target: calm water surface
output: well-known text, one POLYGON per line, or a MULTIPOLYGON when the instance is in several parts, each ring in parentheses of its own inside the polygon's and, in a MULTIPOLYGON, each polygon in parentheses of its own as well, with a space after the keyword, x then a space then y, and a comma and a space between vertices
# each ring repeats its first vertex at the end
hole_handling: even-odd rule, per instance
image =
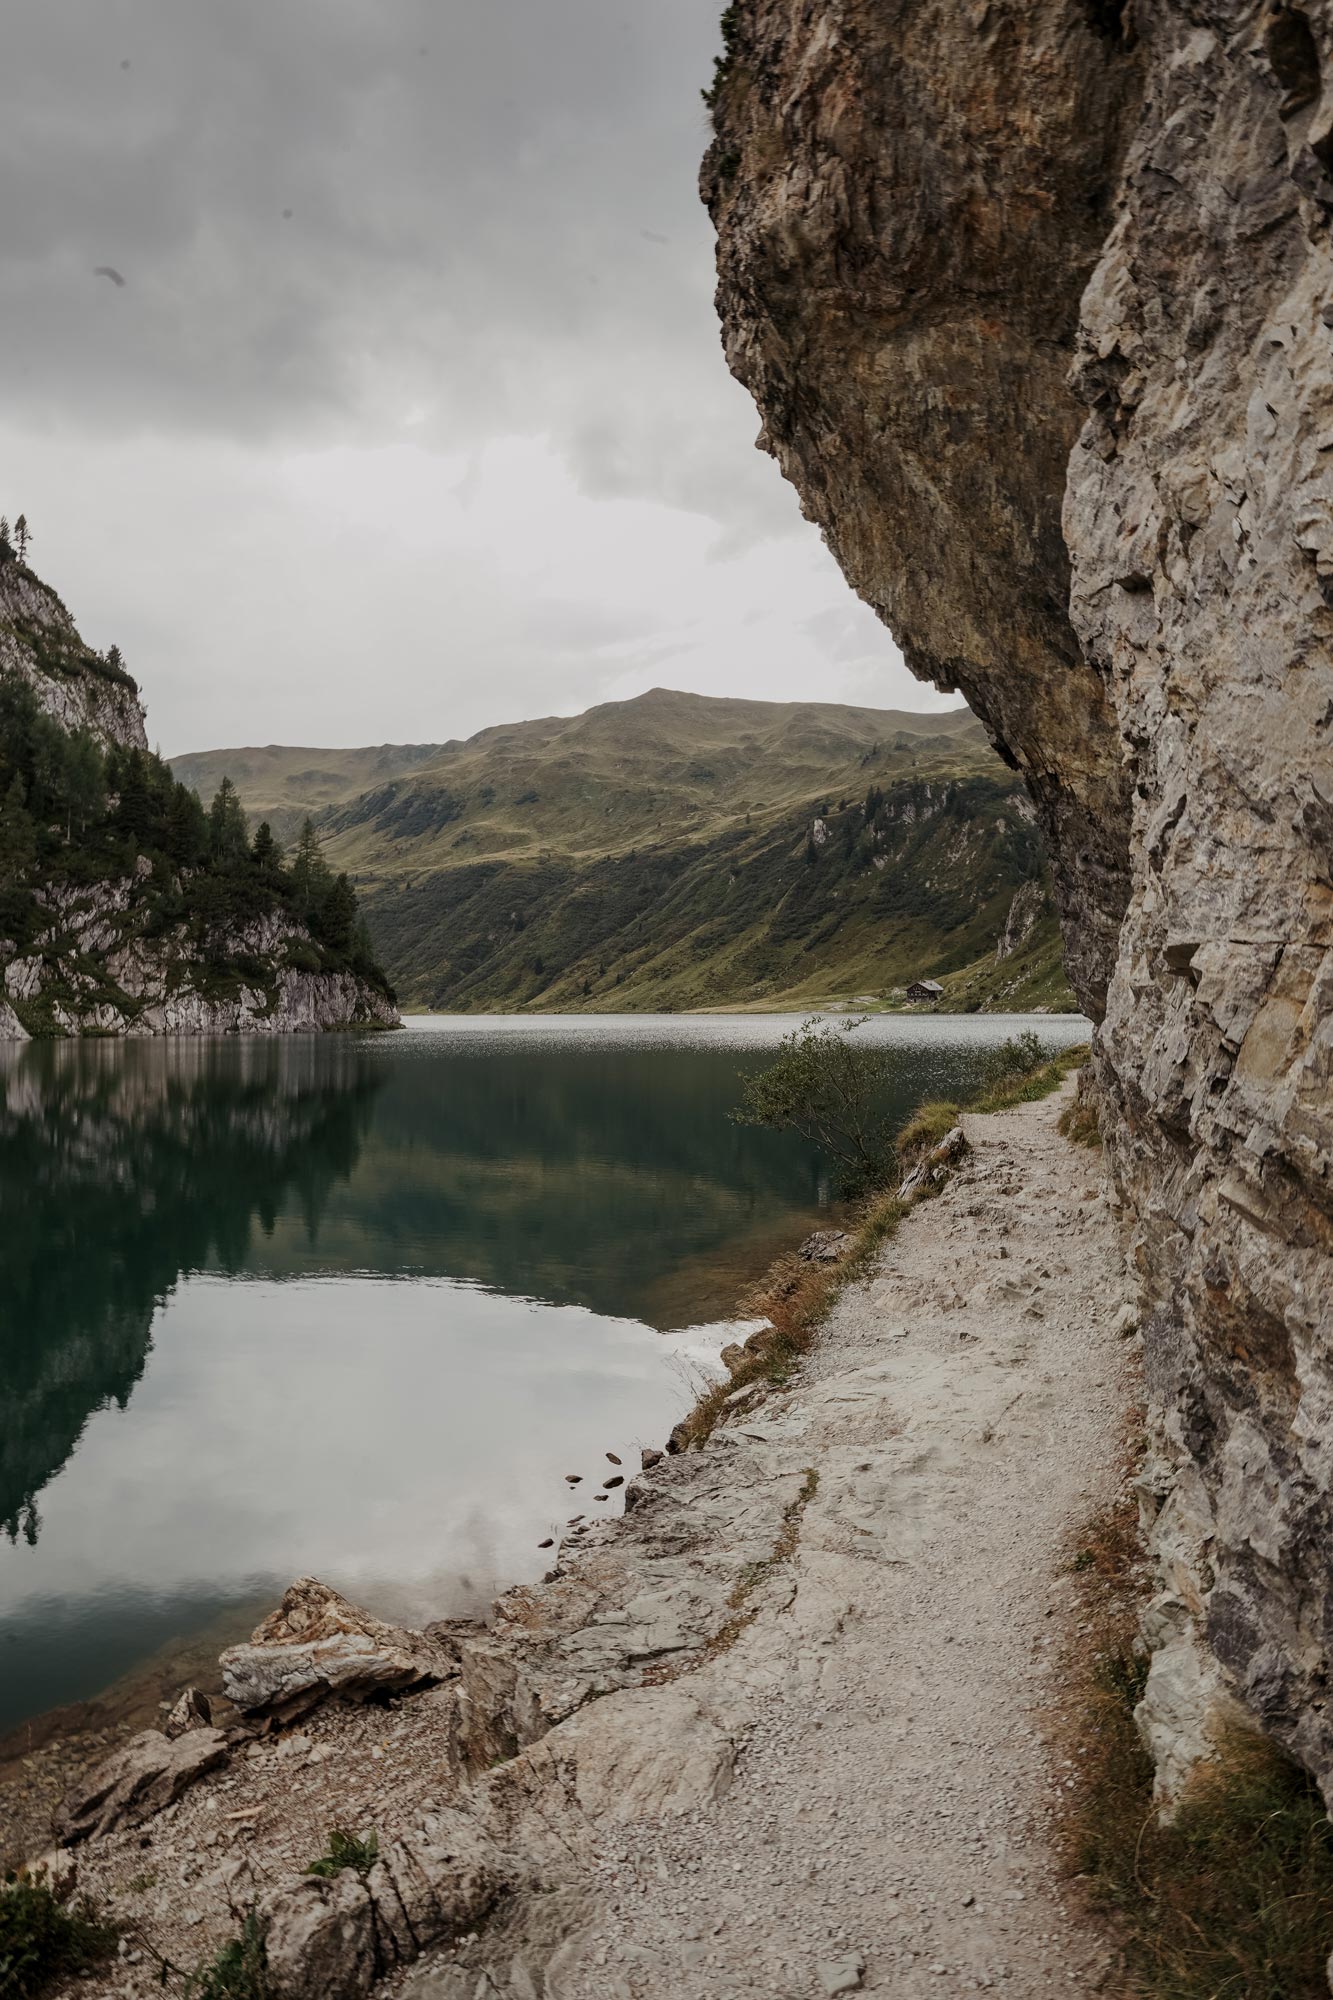
MULTIPOLYGON (((298 1573, 315 1573, 386 1614, 423 1619, 474 1606, 550 1561, 535 1545, 566 1518, 565 1471, 584 1473, 584 1509, 610 1449, 632 1463, 639 1442, 660 1442, 723 1341, 737 1293, 829 1203, 825 1173, 802 1142, 732 1125, 738 1071, 763 1064, 789 1018, 639 1017, 416 1019, 398 1036, 0 1045, 0 1710, 0 1732, 52 1706, 89 1696, 166 1644, 240 1634, 298 1573)), ((1076 1018, 879 1019, 864 1029, 895 1052, 894 1111, 969 1086, 987 1046, 1024 1026, 1061 1045, 1087 1032, 1076 1018)))

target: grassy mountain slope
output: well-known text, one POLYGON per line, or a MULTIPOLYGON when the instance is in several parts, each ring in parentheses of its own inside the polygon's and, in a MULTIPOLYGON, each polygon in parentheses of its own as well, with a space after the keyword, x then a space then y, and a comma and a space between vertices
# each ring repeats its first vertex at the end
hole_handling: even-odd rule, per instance
POLYGON ((224 776, 230 776, 242 797, 252 822, 268 820, 276 837, 285 844, 293 840, 305 818, 412 772, 439 756, 445 745, 385 745, 353 749, 309 749, 268 746, 181 755, 170 760, 174 775, 204 799, 211 799, 224 776))
POLYGON ((498 727, 424 753, 414 769, 402 752, 213 752, 175 760, 177 774, 201 785, 227 771, 251 812, 310 810, 324 836, 330 861, 357 881, 374 941, 407 1003, 454 1010, 796 1005, 862 995, 884 998, 919 975, 943 979, 953 1005, 1068 1005, 1033 818, 1021 785, 995 755, 967 709, 929 716, 818 703, 760 703, 657 691, 579 715, 498 727), (995 949, 1023 885, 1025 933, 999 964, 995 949), (395 755, 405 762, 382 782, 357 789, 367 760, 395 755), (345 772, 346 795, 328 796, 337 771, 345 772))

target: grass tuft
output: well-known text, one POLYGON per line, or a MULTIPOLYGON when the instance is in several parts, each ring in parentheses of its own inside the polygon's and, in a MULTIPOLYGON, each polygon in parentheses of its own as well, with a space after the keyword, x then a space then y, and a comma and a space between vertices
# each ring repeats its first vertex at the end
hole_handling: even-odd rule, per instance
POLYGON ((305 1872, 309 1875, 330 1879, 345 1870, 351 1870, 363 1877, 375 1866, 379 1858, 378 1835, 373 1831, 363 1838, 343 1828, 333 1828, 328 1834, 326 1851, 309 1865, 305 1872))
POLYGON ((938 1145, 959 1120, 962 1108, 958 1103, 947 1101, 928 1101, 919 1106, 898 1134, 895 1142, 900 1168, 905 1171, 917 1163, 918 1159, 938 1145))
POLYGON ((1198 1775, 1170 1824, 1161 1824, 1153 1807, 1153 1766, 1133 1719, 1147 1679, 1147 1659, 1137 1638, 1137 1572, 1142 1557, 1134 1506, 1127 1496, 1091 1529, 1072 1567, 1083 1577, 1083 1630, 1068 1669, 1073 1690, 1061 1733, 1075 1779, 1063 1836, 1067 1866, 1084 1880, 1094 1906, 1109 1918, 1122 1948, 1124 1993, 1133 2000, 1327 2000, 1326 1962, 1333 1937, 1333 1830, 1313 1780, 1272 1744, 1255 1735, 1234 1733, 1220 1748, 1219 1760, 1198 1775))
POLYGON ((19 1875, 0 1885, 0 2000, 34 2000, 57 1980, 87 1971, 113 1950, 118 1932, 86 1904, 66 1905, 44 1884, 19 1875))

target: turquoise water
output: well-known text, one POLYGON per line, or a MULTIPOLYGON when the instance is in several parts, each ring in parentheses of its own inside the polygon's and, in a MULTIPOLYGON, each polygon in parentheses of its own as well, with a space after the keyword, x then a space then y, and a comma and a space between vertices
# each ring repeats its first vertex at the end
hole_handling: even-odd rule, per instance
MULTIPOLYGON (((822 1165, 800 1141, 732 1124, 738 1071, 759 1063, 790 1022, 777 1017, 420 1018, 392 1036, 0 1045, 0 1541, 0 1732, 52 1706, 88 1697, 156 1651, 201 1631, 240 1634, 296 1574, 315 1573, 388 1615, 424 1619, 479 1605, 550 1561, 536 1546, 571 1512, 563 1474, 604 1472, 608 1449, 634 1464, 639 1443, 659 1443, 722 1343, 737 1294, 827 1209, 830 1193, 822 1165)), ((1032 1024, 1054 1045, 1081 1037, 1080 1021, 881 1018, 864 1030, 894 1051, 894 1111, 970 1084, 987 1045, 1032 1024)))

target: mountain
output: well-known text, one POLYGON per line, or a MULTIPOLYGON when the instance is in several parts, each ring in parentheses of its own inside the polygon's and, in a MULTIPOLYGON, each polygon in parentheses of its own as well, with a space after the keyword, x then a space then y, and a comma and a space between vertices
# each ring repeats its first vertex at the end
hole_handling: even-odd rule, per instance
POLYGON ((222 786, 208 811, 147 747, 142 702, 116 648, 100 655, 83 642, 67 609, 0 532, 0 1038, 14 1040, 34 1035, 273 1032, 397 1022, 396 1005, 358 918, 354 890, 307 849, 290 870, 262 826, 252 841, 233 788, 222 786))
POLYGON ((636 1009, 792 1005, 859 997, 888 998, 918 976, 940 978, 952 1007, 1070 1005, 1033 814, 1020 781, 1002 764, 967 708, 926 715, 834 704, 733 701, 659 689, 582 713, 490 728, 465 741, 344 751, 268 747, 205 752, 173 759, 174 774, 202 791, 227 774, 247 807, 289 827, 309 813, 331 861, 359 885, 373 942, 409 1005, 450 1010, 636 1009))

